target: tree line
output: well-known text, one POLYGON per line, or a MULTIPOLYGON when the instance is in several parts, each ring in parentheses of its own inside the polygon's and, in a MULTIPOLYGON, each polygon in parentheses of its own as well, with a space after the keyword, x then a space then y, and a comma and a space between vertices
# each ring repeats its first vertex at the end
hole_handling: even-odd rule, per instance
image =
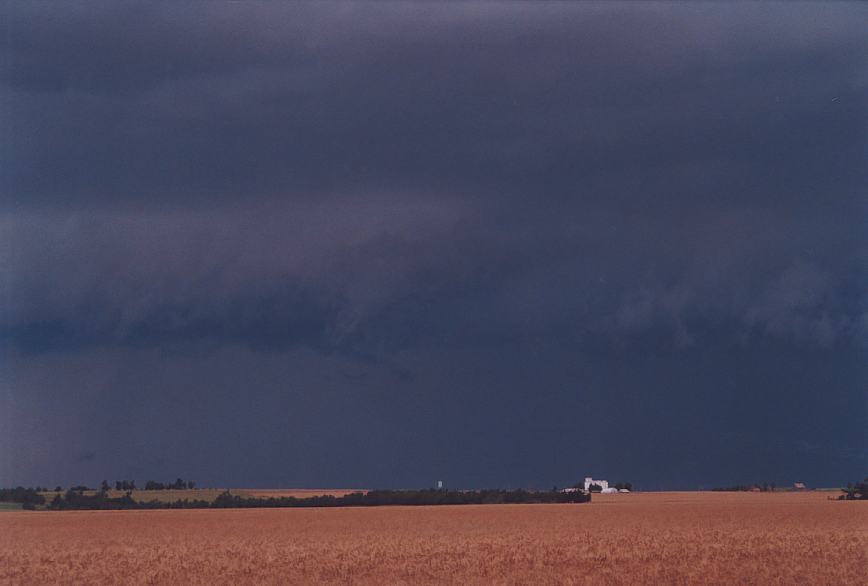
POLYGON ((145 490, 182 490, 193 489, 197 483, 191 480, 185 480, 178 478, 173 482, 167 482, 165 483, 148 480, 145 484, 145 490))
POLYGON ((576 492, 513 490, 474 490, 470 491, 426 489, 424 490, 375 490, 364 493, 357 492, 338 497, 326 495, 303 498, 288 497, 256 498, 243 497, 226 492, 220 494, 213 503, 213 508, 299 507, 391 506, 396 505, 410 506, 431 505, 504 504, 582 503, 590 501, 590 495, 576 492))
MULTIPOLYGON (((177 478, 174 482, 159 482, 151 480, 146 481, 143 490, 190 490, 196 487, 196 482, 192 480, 185 480, 181 478, 177 478)), ((53 490, 47 487, 38 486, 31 488, 27 488, 19 487, 7 489, 0 489, 0 494, 11 496, 16 491, 31 491, 36 493, 47 492, 63 492, 62 486, 58 485, 53 490)), ((115 491, 131 491, 138 490, 135 480, 116 480, 113 485, 115 491)), ((97 490, 85 485, 76 485, 69 488, 69 490, 80 492, 97 490)), ((107 480, 102 480, 99 491, 108 492, 112 486, 107 480)), ((0 502, 23 502, 0 498, 0 502)))
POLYGON ((20 486, 14 488, 4 489, 0 489, 0 502, 10 502, 22 504, 22 508, 30 510, 35 509, 37 505, 41 505, 45 503, 45 498, 40 492, 40 487, 34 488, 25 488, 20 486))
POLYGON ((839 500, 868 500, 868 476, 860 482, 855 483, 848 483, 847 488, 842 488, 843 494, 839 496, 839 500))
MULTIPOLYGON (((185 480, 178 478, 173 482, 166 482, 166 483, 149 480, 145 482, 143 490, 184 490, 193 489, 197 483, 191 480, 185 480)), ((137 489, 135 480, 116 480, 114 484, 115 491, 132 491, 137 489)), ((109 483, 104 479, 101 484, 101 490, 106 493, 110 488, 109 483)))
POLYGON ((173 502, 156 501, 136 501, 129 492, 120 497, 110 497, 104 492, 89 494, 70 490, 64 495, 57 494, 47 507, 53 510, 101 510, 134 509, 279 508, 374 506, 402 505, 407 506, 431 505, 499 504, 544 503, 581 503, 590 501, 590 495, 579 492, 566 493, 550 491, 506 490, 454 491, 428 489, 424 490, 376 490, 365 493, 357 492, 338 497, 325 495, 301 498, 293 497, 245 497, 225 491, 213 501, 179 499, 173 502))
POLYGON ((734 485, 726 487, 716 487, 711 489, 711 491, 718 492, 749 492, 753 491, 766 492, 774 492, 777 488, 776 484, 774 482, 769 483, 746 485, 734 485))

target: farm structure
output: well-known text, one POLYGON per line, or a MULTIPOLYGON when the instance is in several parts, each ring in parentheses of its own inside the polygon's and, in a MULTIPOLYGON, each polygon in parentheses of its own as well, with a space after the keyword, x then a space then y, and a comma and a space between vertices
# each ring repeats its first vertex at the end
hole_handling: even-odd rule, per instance
POLYGON ((601 492, 605 494, 614 493, 619 493, 618 489, 613 487, 609 487, 609 484, 607 480, 594 479, 591 477, 586 477, 584 481, 584 489, 586 492, 589 491, 591 486, 596 485, 602 488, 601 492))

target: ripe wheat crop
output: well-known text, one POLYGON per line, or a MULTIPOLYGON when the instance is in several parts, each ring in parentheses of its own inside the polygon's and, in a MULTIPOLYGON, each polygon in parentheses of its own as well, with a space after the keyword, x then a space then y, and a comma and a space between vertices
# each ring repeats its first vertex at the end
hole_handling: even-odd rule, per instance
POLYGON ((579 505, 504 505, 322 509, 0 512, 0 584, 492 584, 863 584, 868 566, 868 509, 863 502, 830 502, 825 494, 662 493, 596 496, 592 503, 579 505))

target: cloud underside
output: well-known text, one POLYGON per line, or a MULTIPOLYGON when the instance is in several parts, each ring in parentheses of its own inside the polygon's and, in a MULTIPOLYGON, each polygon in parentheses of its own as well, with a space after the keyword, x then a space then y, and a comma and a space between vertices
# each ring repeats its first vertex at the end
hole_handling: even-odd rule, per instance
POLYGON ((844 235, 833 237, 813 224, 802 225, 758 210, 704 211, 685 225, 662 213, 635 217, 583 210, 574 203, 570 219, 548 209, 536 210, 533 229, 527 228, 527 216, 494 220, 487 205, 406 195, 367 197, 361 200, 246 208, 243 212, 97 213, 6 217, 3 233, 10 246, 4 248, 6 310, 0 328, 20 349, 33 351, 90 345, 153 344, 200 339, 215 343, 248 344, 264 349, 303 344, 326 351, 383 352, 409 344, 432 344, 446 337, 484 344, 491 340, 564 335, 607 343, 630 340, 649 332, 673 344, 690 344, 707 337, 727 336, 734 341, 767 334, 803 343, 829 344, 837 339, 855 339, 864 332, 857 263, 824 255, 853 242, 844 235))

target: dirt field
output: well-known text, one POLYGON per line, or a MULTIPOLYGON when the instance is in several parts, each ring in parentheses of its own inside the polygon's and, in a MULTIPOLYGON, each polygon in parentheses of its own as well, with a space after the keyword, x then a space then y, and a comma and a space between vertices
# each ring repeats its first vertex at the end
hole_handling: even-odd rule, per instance
POLYGON ((591 504, 317 509, 65 512, 7 512, 0 514, 0 584, 613 584, 864 584, 868 569, 868 507, 865 503, 828 501, 829 493, 752 494, 748 493, 661 493, 596 496, 591 504))

